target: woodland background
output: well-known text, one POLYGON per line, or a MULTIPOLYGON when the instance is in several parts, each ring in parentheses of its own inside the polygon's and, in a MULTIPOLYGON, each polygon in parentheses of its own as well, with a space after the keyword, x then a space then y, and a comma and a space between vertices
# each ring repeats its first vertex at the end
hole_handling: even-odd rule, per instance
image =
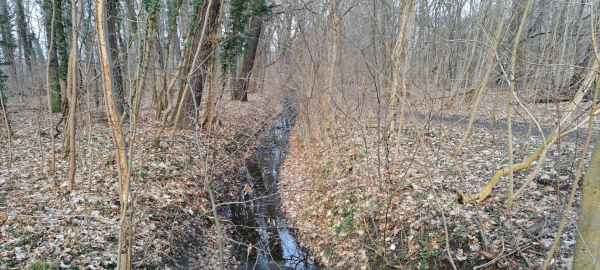
POLYGON ((3 123, 0 131, 0 264, 3 269, 106 268, 235 268, 242 264, 233 246, 248 252, 264 252, 230 237, 238 225, 227 218, 227 207, 254 188, 239 178, 248 171, 245 165, 274 118, 291 105, 298 109, 297 121, 289 137, 288 155, 280 170, 277 191, 288 224, 311 257, 323 268, 480 269, 597 269, 600 250, 599 217, 600 151, 596 146, 600 57, 597 44, 599 4, 592 0, 571 1, 517 0, 494 1, 380 0, 69 0, 0 0, 0 114, 3 123))

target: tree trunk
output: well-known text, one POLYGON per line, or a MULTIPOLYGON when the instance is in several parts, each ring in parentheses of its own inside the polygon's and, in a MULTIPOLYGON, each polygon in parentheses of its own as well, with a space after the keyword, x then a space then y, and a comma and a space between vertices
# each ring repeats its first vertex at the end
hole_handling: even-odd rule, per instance
POLYGON ((392 84, 390 89, 389 98, 389 108, 386 131, 385 137, 387 138, 387 133, 394 129, 394 124, 396 112, 396 108, 398 101, 396 96, 397 94, 397 90, 399 83, 402 88, 401 91, 404 91, 403 78, 402 79, 399 72, 400 64, 400 57, 402 53, 404 44, 405 37, 410 37, 410 33, 404 33, 407 25, 408 10, 407 9, 410 5, 412 8, 412 4, 409 4, 409 0, 403 0, 401 8, 400 27, 398 36, 392 57, 393 64, 392 67, 392 84))
MULTIPOLYGON (((475 93, 475 103, 469 119, 469 122, 465 130, 465 132, 459 144, 454 151, 454 155, 457 156, 459 155, 470 134, 476 114, 483 98, 483 93, 487 84, 487 81, 490 75, 492 70, 496 64, 496 58, 497 54, 496 50, 498 46, 497 42, 494 41, 491 47, 491 52, 488 61, 485 66, 485 71, 482 75, 483 77, 479 80, 480 84, 477 91, 475 93)), ((500 14, 500 21, 497 26, 496 30, 494 34, 494 40, 499 40, 502 33, 503 27, 508 9, 509 5, 509 0, 506 0, 504 7, 500 14)))
MULTIPOLYGON (((194 103, 200 108, 204 86, 205 79, 207 75, 209 63, 209 58, 214 47, 214 43, 209 39, 211 34, 216 30, 215 28, 220 10, 220 1, 215 0, 211 1, 208 1, 203 8, 202 14, 205 15, 198 26, 195 31, 194 37, 192 44, 192 52, 194 52, 194 57, 192 61, 188 62, 188 72, 189 84, 194 94, 194 100, 187 98, 182 103, 184 107, 185 113, 184 119, 192 119, 196 116, 194 103)), ((184 96, 188 95, 184 92, 184 96)))
POLYGON ((10 70, 9 68, 7 76, 14 76, 16 73, 16 68, 13 62, 14 60, 14 42, 12 34, 12 25, 10 19, 10 15, 8 10, 8 6, 5 0, 0 0, 0 38, 1 44, 4 44, 4 46, 0 46, 2 50, 3 57, 1 63, 10 65, 10 70))
MULTIPOLYGON (((3 119, 2 119, 4 123, 7 134, 8 144, 8 162, 7 167, 10 169, 12 165, 12 136, 13 132, 11 128, 10 122, 8 118, 8 114, 6 108, 5 100, 4 95, 2 91, 4 86, 2 81, 0 79, 0 113, 3 119)), ((0 70, 0 75, 3 75, 1 71, 0 70)))
POLYGON ((95 9, 96 31, 98 39, 99 56, 102 72, 105 102, 107 115, 109 119, 110 127, 114 145, 117 155, 117 164, 119 175, 119 190, 121 205, 121 226, 119 234, 118 260, 117 269, 122 270, 131 269, 130 250, 131 246, 124 247, 122 239, 125 231, 124 224, 124 218, 130 198, 128 156, 127 152, 128 146, 122 128, 118 113, 117 108, 111 64, 112 60, 109 50, 109 44, 107 36, 107 24, 106 5, 105 0, 95 0, 95 9))
POLYGON ((71 37, 72 41, 71 48, 69 70, 69 74, 67 82, 67 88, 69 91, 69 120, 68 124, 69 152, 70 156, 69 161, 69 170, 70 172, 67 189, 72 190, 73 188, 76 169, 76 118, 77 103, 78 73, 78 35, 79 14, 81 14, 82 8, 82 4, 77 5, 77 0, 71 0, 72 28, 72 32, 71 37), (80 10, 77 10, 78 6, 80 10))
POLYGON ((112 60, 114 61, 112 67, 113 71, 115 92, 116 100, 117 111, 120 117, 123 113, 123 107, 125 103, 125 98, 121 68, 121 64, 127 64, 120 60, 119 55, 119 51, 117 43, 115 20, 117 16, 117 11, 115 3, 115 0, 108 0, 107 3, 107 7, 106 9, 108 18, 107 21, 107 27, 110 50, 112 60))
POLYGON ((600 206, 600 140, 597 138, 592 156, 584 177, 581 195, 581 202, 578 226, 580 234, 577 233, 576 240, 573 269, 598 269, 598 261, 600 261, 600 229, 600 215, 598 215, 598 210, 600 206))
POLYGON ((59 99, 56 101, 60 103, 59 107, 64 116, 67 114, 68 102, 67 78, 69 57, 67 35, 64 30, 64 21, 61 14, 62 6, 62 0, 54 0, 54 3, 56 11, 54 23, 54 44, 56 47, 58 58, 57 56, 58 66, 57 73, 60 93, 58 95, 59 99))
POLYGON ((31 60, 33 52, 33 48, 31 40, 29 40, 29 36, 27 32, 27 23, 25 19, 24 7, 22 0, 15 0, 16 11, 17 15, 16 21, 17 25, 17 31, 20 42, 22 46, 24 59, 28 68, 31 68, 31 60))
POLYGON ((250 79, 250 73, 253 69, 256 56, 257 49, 261 34, 262 30, 262 26, 263 22, 261 16, 256 16, 252 19, 250 32, 251 34, 248 40, 247 49, 245 50, 242 62, 242 66, 234 87, 232 95, 233 99, 235 100, 248 101, 247 92, 250 79))
MULTIPOLYGON (((48 43, 49 52, 48 57, 49 66, 48 71, 49 82, 51 98, 51 108, 53 113, 60 110, 60 90, 58 72, 59 65, 58 60, 58 55, 55 43, 55 41, 52 41, 52 46, 48 43)), ((44 9, 45 25, 46 35, 47 41, 54 40, 51 38, 53 30, 53 25, 57 17, 55 12, 53 14, 53 3, 58 1, 44 0, 44 9)))
POLYGON ((510 62, 510 67, 508 76, 509 88, 509 95, 507 113, 508 145, 509 165, 508 164, 509 186, 507 192, 507 208, 510 212, 513 203, 514 179, 514 157, 513 146, 512 123, 513 97, 515 90, 516 59, 519 41, 521 37, 526 19, 531 5, 532 0, 528 0, 522 16, 517 32, 514 37, 514 44, 511 55, 510 62))

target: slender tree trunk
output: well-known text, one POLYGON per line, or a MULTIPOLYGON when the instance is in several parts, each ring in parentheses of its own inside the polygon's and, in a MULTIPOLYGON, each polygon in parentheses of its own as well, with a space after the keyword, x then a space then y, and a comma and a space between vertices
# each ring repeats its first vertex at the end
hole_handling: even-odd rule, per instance
MULTIPOLYGON (((400 112, 398 118, 398 124, 396 138, 392 163, 391 173, 394 174, 396 173, 396 166, 398 157, 398 153, 402 131, 403 124, 404 120, 404 116, 406 104, 408 102, 407 98, 406 81, 405 83, 406 74, 408 67, 409 54, 411 46, 409 40, 405 47, 404 65, 403 66, 402 74, 399 79, 401 83, 399 83, 401 92, 402 102, 400 108, 400 112)), ((414 14, 415 10, 414 5, 414 1, 411 1, 410 6, 410 13, 408 18, 407 35, 407 40, 411 37, 412 28, 414 21, 414 14)), ((394 66, 393 75, 397 85, 398 75, 399 77, 398 63, 395 62, 400 60, 395 58, 394 59, 394 66)), ((393 86, 395 89, 396 85, 393 86)))
POLYGON ((107 34, 107 22, 106 5, 105 0, 95 0, 95 9, 96 31, 98 38, 99 56, 102 69, 105 103, 114 145, 117 153, 117 164, 119 175, 119 191, 121 203, 121 226, 119 235, 118 260, 117 269, 122 270, 131 269, 130 260, 129 256, 131 247, 123 245, 125 215, 129 204, 130 196, 129 173, 129 159, 127 151, 128 147, 127 143, 118 114, 116 101, 111 63, 112 62, 107 34))
POLYGON ((394 124, 396 111, 396 107, 398 102, 396 95, 399 82, 401 77, 399 72, 400 64, 400 57, 402 53, 406 33, 405 32, 406 27, 407 23, 408 12, 407 8, 412 5, 408 3, 411 0, 403 0, 401 8, 400 26, 398 36, 392 57, 393 66, 392 69, 392 84, 390 89, 389 98, 389 108, 386 131, 384 136, 387 138, 387 133, 394 129, 394 124))
MULTIPOLYGON (((6 108, 5 99, 2 90, 3 86, 4 85, 0 85, 0 112, 3 116, 3 120, 7 134, 8 146, 8 156, 9 154, 7 167, 10 169, 12 166, 12 131, 6 108)), ((0 84, 2 84, 2 82, 0 82, 0 84)))
MULTIPOLYGON (((159 96, 159 106, 157 106, 156 117, 158 119, 160 119, 161 113, 165 108, 165 103, 169 103, 171 101, 172 97, 167 89, 169 63, 171 58, 170 55, 172 46, 174 50, 173 54, 177 56, 179 52, 178 50, 175 50, 175 44, 179 44, 177 36, 177 19, 182 1, 183 0, 179 0, 171 6, 170 4, 167 14, 171 14, 168 18, 168 28, 167 32, 168 32, 166 44, 166 51, 164 55, 164 59, 163 68, 164 75, 162 79, 161 90, 159 96), (173 43, 173 46, 170 45, 173 43)), ((164 113, 170 113, 170 111, 164 113)))
POLYGON ((323 114, 327 121, 327 129, 331 131, 331 124, 329 118, 329 109, 330 103, 334 100, 333 96, 337 92, 335 91, 334 78, 335 65, 337 57, 337 33, 336 0, 332 0, 330 4, 329 23, 329 28, 327 29, 328 37, 328 42, 327 47, 328 51, 327 55, 328 67, 327 94, 328 92, 327 99, 323 107, 323 114))
POLYGON ((516 60, 517 51, 520 39, 532 0, 528 0, 519 25, 518 30, 514 37, 514 44, 511 55, 510 63, 510 67, 508 75, 509 90, 509 94, 507 114, 508 140, 509 163, 508 168, 509 180, 509 184, 507 198, 507 209, 509 210, 512 208, 514 187, 514 166, 513 162, 514 156, 513 152, 512 121, 513 98, 515 86, 516 60))
POLYGON ((480 80, 480 84, 478 89, 475 94, 475 104, 470 116, 469 122, 467 126, 464 134, 459 144, 455 150, 453 155, 458 156, 470 134, 473 123, 482 99, 484 90, 487 84, 487 81, 495 64, 497 55, 496 50, 498 46, 498 42, 497 42, 500 38, 508 9, 510 0, 506 0, 505 5, 501 13, 500 21, 497 26, 494 36, 493 44, 489 47, 491 47, 488 61, 485 67, 485 72, 480 80))
MULTIPOLYGON (((56 158, 55 151, 55 136, 53 136, 53 111, 55 107, 60 105, 59 100, 58 99, 56 105, 52 103, 53 98, 58 96, 61 91, 57 89, 58 91, 53 93, 51 82, 52 78, 50 77, 53 75, 51 72, 52 67, 51 66, 52 57, 49 56, 47 60, 46 71, 46 81, 47 97, 50 121, 49 122, 49 132, 51 139, 51 164, 48 173, 52 175, 55 171, 56 158)), ((54 23, 50 23, 47 29, 48 33, 50 33, 48 37, 48 49, 50 52, 55 51, 54 44, 54 23)), ((54 1, 51 1, 51 14, 52 22, 57 12, 56 7, 54 1)), ((55 73, 56 79, 58 84, 58 75, 59 74, 55 73)), ((57 67, 58 65, 58 61, 56 61, 57 67)))
POLYGON ((69 152, 70 156, 69 161, 69 170, 70 172, 67 189, 72 191, 73 187, 76 169, 76 122, 78 79, 78 27, 80 15, 82 11, 82 4, 78 4, 78 0, 71 0, 72 28, 71 40, 72 38, 71 48, 69 70, 69 76, 67 82, 67 87, 69 91, 69 118, 68 127, 69 131, 68 135, 69 143, 69 152))

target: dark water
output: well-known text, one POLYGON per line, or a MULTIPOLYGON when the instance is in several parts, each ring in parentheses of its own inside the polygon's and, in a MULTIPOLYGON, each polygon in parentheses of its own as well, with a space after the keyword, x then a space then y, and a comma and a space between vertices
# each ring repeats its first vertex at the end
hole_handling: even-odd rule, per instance
POLYGON ((266 131, 261 140, 261 144, 246 163, 247 172, 242 182, 246 187, 239 190, 238 201, 244 203, 231 205, 229 210, 230 220, 234 223, 232 237, 237 241, 244 244, 234 244, 236 258, 243 263, 237 269, 318 269, 307 254, 296 242, 293 230, 286 225, 285 218, 280 211, 280 199, 277 193, 277 183, 279 168, 286 156, 289 146, 288 140, 290 131, 294 124, 297 113, 296 107, 292 105, 291 98, 286 101, 286 109, 275 119, 271 129, 266 131))

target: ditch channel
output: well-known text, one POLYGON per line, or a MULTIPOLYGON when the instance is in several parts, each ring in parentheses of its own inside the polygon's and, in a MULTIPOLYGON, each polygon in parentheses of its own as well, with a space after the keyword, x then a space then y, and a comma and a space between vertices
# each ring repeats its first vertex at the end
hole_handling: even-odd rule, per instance
POLYGON ((296 242, 294 229, 288 226, 286 219, 280 209, 280 193, 278 193, 277 184, 279 169, 285 159, 289 146, 289 136, 298 112, 292 92, 286 99, 283 110, 275 119, 270 129, 266 130, 260 140, 260 144, 246 161, 245 175, 241 175, 241 188, 237 191, 236 198, 237 203, 231 204, 228 210, 228 218, 233 222, 231 236, 236 242, 233 246, 233 252, 239 262, 238 269, 289 269, 308 270, 319 269, 318 265, 312 261, 308 253, 296 242))

